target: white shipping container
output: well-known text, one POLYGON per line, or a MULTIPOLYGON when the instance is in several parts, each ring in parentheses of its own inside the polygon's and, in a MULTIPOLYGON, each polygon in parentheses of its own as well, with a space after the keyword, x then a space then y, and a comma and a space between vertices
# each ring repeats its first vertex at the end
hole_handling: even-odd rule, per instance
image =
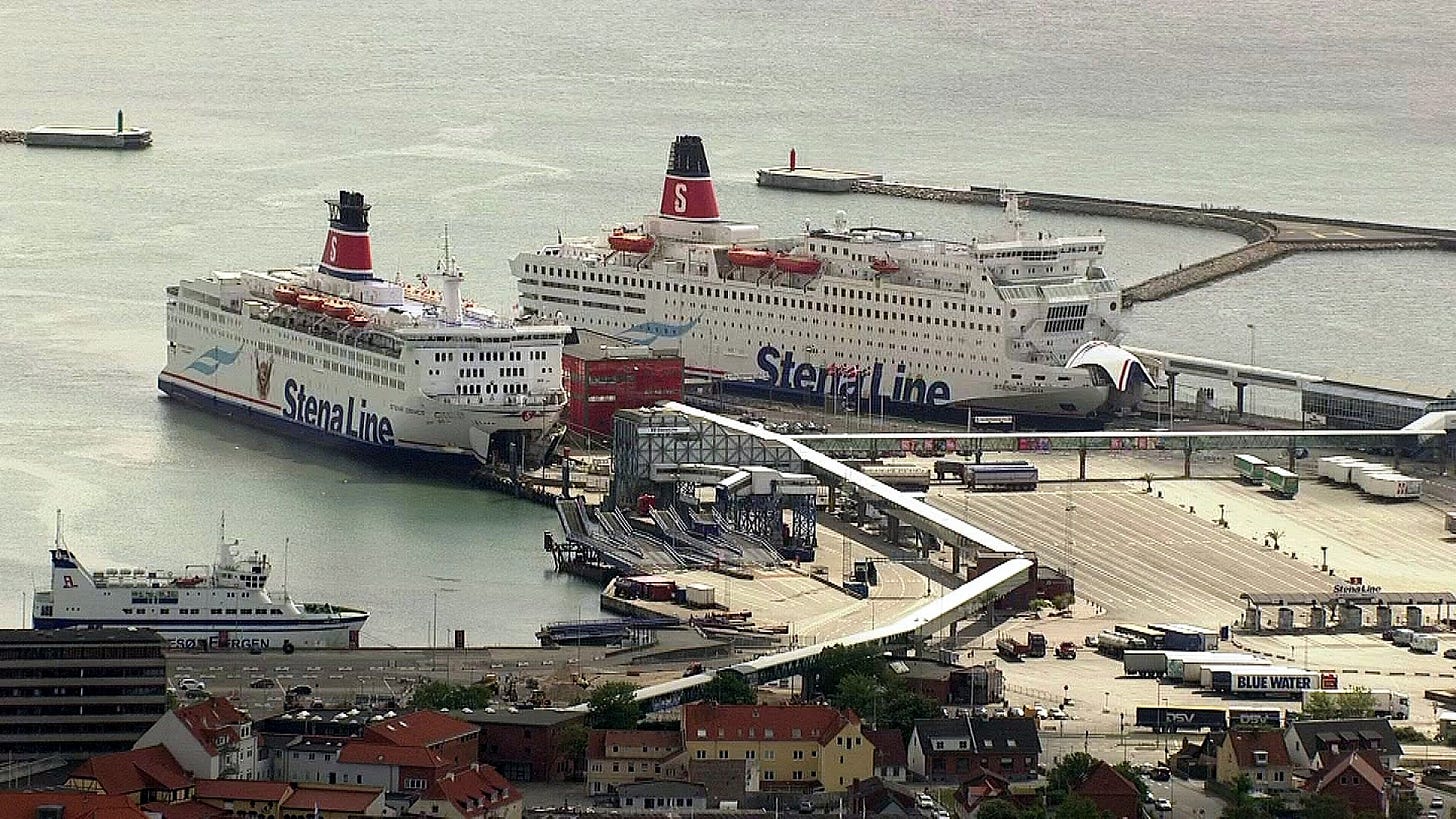
POLYGON ((713 607, 715 603, 715 587, 709 584, 692 583, 684 585, 685 601, 689 606, 707 608, 713 607))
POLYGON ((1335 480, 1337 474, 1347 474, 1350 463, 1364 463, 1357 457, 1340 455, 1342 456, 1329 456, 1320 458, 1317 465, 1317 473, 1319 477, 1335 480))
POLYGON ((1433 635, 1419 634, 1413 637, 1410 644, 1411 650, 1418 653, 1433 654, 1439 652, 1439 642, 1437 637, 1433 635))
POLYGON ((1271 661, 1266 658, 1252 655, 1245 655, 1233 653, 1222 653, 1220 658, 1209 660, 1189 660, 1183 662, 1181 678, 1184 683, 1197 684, 1202 681, 1202 672, 1205 667, 1212 665, 1232 666, 1237 665, 1254 665, 1263 666, 1272 665, 1271 661))
POLYGON ((1390 498, 1419 498, 1423 488, 1421 479, 1408 476, 1392 471, 1383 472, 1367 472, 1360 475, 1357 482, 1362 491, 1377 497, 1390 498))

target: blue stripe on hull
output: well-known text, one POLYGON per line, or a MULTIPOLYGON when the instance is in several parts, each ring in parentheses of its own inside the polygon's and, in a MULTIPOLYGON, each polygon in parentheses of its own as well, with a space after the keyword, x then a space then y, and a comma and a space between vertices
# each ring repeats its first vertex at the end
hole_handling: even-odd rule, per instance
MULTIPOLYGON (((860 412, 865 416, 884 414, 888 417, 962 425, 966 423, 967 410, 964 406, 930 405, 876 398, 872 405, 869 399, 861 400, 860 412)), ((1098 431, 1105 428, 1105 418, 1018 412, 988 404, 982 408, 973 408, 972 412, 999 415, 1013 415, 1016 419, 1018 431, 1098 431)), ((812 407, 824 407, 825 396, 798 390, 785 389, 759 381, 740 381, 726 380, 721 384, 725 393, 812 407)))
POLYGON ((224 400, 181 383, 158 378, 158 389, 170 397, 220 416, 237 419, 256 427, 276 432, 362 457, 372 461, 401 467, 441 469, 464 476, 479 465, 472 452, 447 453, 395 446, 384 446, 326 432, 314 426, 294 422, 280 415, 224 400))

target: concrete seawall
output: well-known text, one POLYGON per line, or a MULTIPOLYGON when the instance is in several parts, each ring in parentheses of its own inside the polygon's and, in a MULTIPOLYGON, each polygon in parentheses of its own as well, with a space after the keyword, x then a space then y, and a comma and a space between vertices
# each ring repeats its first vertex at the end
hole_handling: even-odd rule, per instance
MULTIPOLYGON (((1299 252, 1373 250, 1456 250, 1456 230, 1226 208, 1206 208, 1025 190, 1022 194, 1022 206, 1027 209, 1143 220, 1236 234, 1249 243, 1244 247, 1154 277, 1122 289, 1123 306, 1166 298, 1270 263, 1289 254, 1299 252)), ((893 183, 864 179, 850 183, 849 192, 955 203, 1000 205, 1002 189, 982 186, 951 188, 893 183)), ((761 178, 760 184, 774 184, 761 178)))

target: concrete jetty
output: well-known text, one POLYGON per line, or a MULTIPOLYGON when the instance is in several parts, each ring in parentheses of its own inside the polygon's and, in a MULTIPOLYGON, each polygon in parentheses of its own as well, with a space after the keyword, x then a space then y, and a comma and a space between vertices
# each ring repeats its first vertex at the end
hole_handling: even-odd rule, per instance
POLYGON ((69 126, 41 126, 24 131, 14 130, 0 130, 0 143, 24 144, 31 147, 87 148, 98 149, 140 149, 148 147, 153 143, 150 129, 125 127, 123 112, 118 110, 116 129, 69 126))
MULTIPOLYGON (((1039 191, 1022 192, 1021 207, 1029 209, 1137 219, 1224 232, 1240 236, 1249 244, 1242 248, 1164 273, 1122 289, 1123 306, 1158 300, 1267 264, 1291 253, 1318 251, 1456 249, 1456 230, 1208 206, 1191 206, 1039 191)), ((956 188, 883 182, 876 175, 837 171, 839 183, 832 187, 809 187, 785 169, 759 170, 758 184, 767 187, 883 195, 954 203, 1000 205, 1002 187, 976 186, 956 188)))

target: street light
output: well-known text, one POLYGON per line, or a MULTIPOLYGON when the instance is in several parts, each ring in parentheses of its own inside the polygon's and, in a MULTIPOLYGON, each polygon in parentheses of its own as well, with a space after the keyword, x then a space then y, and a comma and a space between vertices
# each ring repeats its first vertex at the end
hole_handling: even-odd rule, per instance
POLYGON ((1066 500, 1065 505, 1066 519, 1065 524, 1065 535, 1066 543, 1065 550, 1070 574, 1075 565, 1075 560, 1073 557, 1074 541, 1073 534, 1073 513, 1077 510, 1077 505, 1069 500, 1066 500))

